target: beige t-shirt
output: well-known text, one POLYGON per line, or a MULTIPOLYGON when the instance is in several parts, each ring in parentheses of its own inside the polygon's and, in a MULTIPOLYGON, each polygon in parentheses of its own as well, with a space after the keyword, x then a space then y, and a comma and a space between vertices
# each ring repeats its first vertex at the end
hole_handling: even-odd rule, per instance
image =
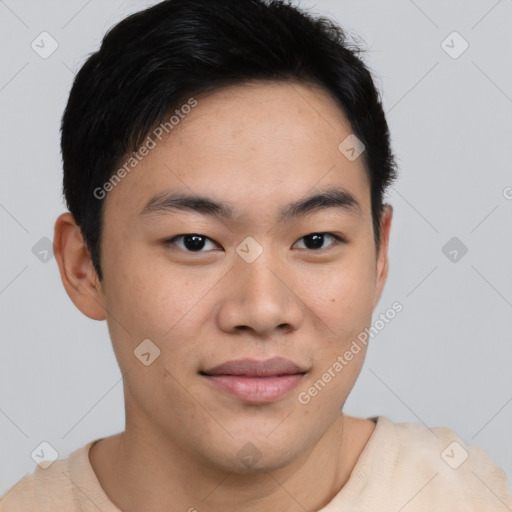
MULTIPOLYGON (((439 512, 508 512, 512 511, 512 498, 503 469, 495 465, 483 448, 465 444, 453 431, 445 427, 428 428, 412 423, 394 423, 382 415, 373 419, 377 424, 353 470, 348 481, 338 494, 318 512, 424 512, 428 511, 439 512)), ((0 512, 121 512, 109 499, 100 485, 89 461, 88 454, 94 440, 69 455, 67 459, 56 461, 44 470, 38 465, 32 473, 24 477, 0 498, 0 512)))

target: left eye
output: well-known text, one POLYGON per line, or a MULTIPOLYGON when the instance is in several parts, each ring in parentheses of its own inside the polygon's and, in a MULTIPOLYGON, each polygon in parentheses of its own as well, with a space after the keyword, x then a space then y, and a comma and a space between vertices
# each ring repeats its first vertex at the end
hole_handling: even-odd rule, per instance
POLYGON ((305 247, 300 247, 303 248, 313 250, 317 250, 327 248, 322 246, 326 238, 327 237, 335 241, 327 246, 327 247, 338 244, 343 242, 344 240, 340 237, 331 233, 312 233, 301 238, 297 243, 303 240, 305 247))
MULTIPOLYGON (((214 249, 219 246, 211 239, 201 234, 184 234, 182 235, 178 235, 166 241, 169 244, 174 244, 186 252, 207 252, 202 249, 208 250, 208 243, 212 244, 209 249, 214 249)), ((296 244, 303 241, 304 247, 299 247, 300 249, 319 250, 344 242, 343 238, 331 233, 321 233, 312 233, 300 238, 296 244), (327 238, 333 240, 327 247, 322 247, 327 238)))

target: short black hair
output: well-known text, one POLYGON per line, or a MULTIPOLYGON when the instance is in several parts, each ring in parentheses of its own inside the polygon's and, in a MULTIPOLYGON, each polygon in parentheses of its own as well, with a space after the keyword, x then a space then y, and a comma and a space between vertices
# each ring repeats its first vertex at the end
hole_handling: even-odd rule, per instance
POLYGON ((102 230, 102 196, 97 193, 114 174, 123 161, 137 151, 150 132, 171 113, 195 95, 253 81, 281 81, 319 85, 332 95, 350 122, 353 133, 366 145, 363 157, 370 184, 372 218, 375 243, 378 248, 380 240, 380 220, 383 209, 383 194, 397 175, 396 163, 390 147, 390 136, 381 101, 370 71, 359 56, 363 49, 348 39, 343 29, 329 18, 316 17, 284 0, 166 0, 129 16, 105 33, 99 50, 91 54, 75 77, 61 123, 61 145, 63 164, 63 191, 68 208, 80 228, 98 276, 102 281, 100 241, 102 230))

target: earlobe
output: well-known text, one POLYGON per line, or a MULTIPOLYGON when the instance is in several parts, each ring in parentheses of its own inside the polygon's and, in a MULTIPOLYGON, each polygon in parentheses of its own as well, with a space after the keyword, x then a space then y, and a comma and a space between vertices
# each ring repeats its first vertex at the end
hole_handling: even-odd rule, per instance
POLYGON ((96 320, 106 320, 106 313, 104 305, 104 300, 100 284, 80 229, 76 223, 71 213, 64 213, 59 216, 55 222, 53 248, 55 257, 59 267, 60 276, 67 293, 75 305, 84 315, 96 320))
POLYGON ((393 209, 391 205, 386 204, 384 207, 381 218, 381 231, 379 251, 377 257, 375 290, 373 302, 373 309, 375 308, 380 299, 387 277, 389 265, 388 256, 389 238, 393 213, 393 209))

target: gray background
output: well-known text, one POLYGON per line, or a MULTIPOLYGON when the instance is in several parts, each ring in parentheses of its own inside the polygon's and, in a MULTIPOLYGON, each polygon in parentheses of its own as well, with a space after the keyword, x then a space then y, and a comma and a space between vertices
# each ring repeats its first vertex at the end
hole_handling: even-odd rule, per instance
MULTIPOLYGON (((348 31, 361 37, 369 50, 365 57, 381 89, 401 176, 388 198, 395 210, 390 249, 390 276, 376 313, 384 312, 396 299, 403 304, 404 310, 372 340, 366 363, 344 411, 361 416, 385 415, 393 421, 450 427, 467 443, 483 446, 512 481, 512 270, 512 199, 511 147, 512 133, 512 32, 512 1, 320 0, 301 4, 333 17, 348 31), (455 30, 469 43, 469 48, 456 59, 448 55, 440 44, 455 30), (440 250, 455 235, 468 248, 467 254, 453 262, 440 250)), ((1 176, 0 203, 1 246, 0 285, 1 337, 0 378, 0 494, 36 467, 29 454, 44 440, 55 446, 61 458, 94 439, 124 430, 124 411, 121 376, 110 343, 106 323, 90 320, 77 310, 64 291, 54 257, 43 263, 45 237, 52 241, 55 218, 66 209, 62 200, 59 124, 74 75, 90 52, 96 51, 106 30, 126 15, 156 2, 100 0, 44 1, 0 0, 0 42, 1 176), (48 31, 60 46, 51 56, 43 60, 30 46, 42 31, 48 31)), ((447 39, 453 53, 462 49, 460 41, 447 39)))

